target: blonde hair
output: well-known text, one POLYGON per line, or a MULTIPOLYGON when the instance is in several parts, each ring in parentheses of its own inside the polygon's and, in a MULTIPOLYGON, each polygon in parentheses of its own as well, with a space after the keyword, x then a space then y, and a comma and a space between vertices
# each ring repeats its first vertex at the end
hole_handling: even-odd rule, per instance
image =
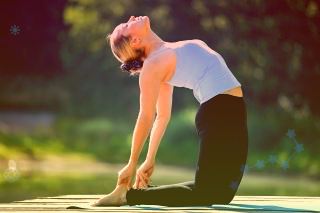
POLYGON ((124 64, 122 65, 129 65, 130 70, 126 70, 130 73, 131 77, 133 75, 139 74, 139 70, 141 69, 131 65, 132 61, 138 61, 143 64, 143 62, 141 58, 145 56, 145 50, 143 49, 134 49, 130 46, 131 36, 131 35, 126 36, 122 35, 121 35, 116 38, 113 37, 112 32, 111 34, 109 33, 106 37, 107 42, 109 43, 113 54, 116 58, 118 60, 124 64))

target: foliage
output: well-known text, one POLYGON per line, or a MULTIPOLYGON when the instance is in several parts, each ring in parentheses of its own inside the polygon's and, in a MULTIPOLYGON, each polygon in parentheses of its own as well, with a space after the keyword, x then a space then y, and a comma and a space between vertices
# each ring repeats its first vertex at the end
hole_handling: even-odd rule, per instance
MULTIPOLYGON (((130 16, 146 15, 150 17, 152 29, 165 41, 174 41, 198 38, 203 40, 213 49, 220 53, 237 79, 241 82, 247 107, 249 138, 249 164, 254 165, 257 160, 268 157, 270 153, 277 153, 282 160, 288 157, 291 145, 285 134, 289 128, 296 130, 298 141, 304 144, 305 151, 292 160, 288 173, 299 173, 319 177, 320 103, 320 99, 317 85, 320 79, 320 66, 318 61, 320 14, 320 2, 313 0, 246 0, 242 1, 206 0, 182 0, 178 1, 162 0, 145 1, 139 0, 117 0, 99 1, 95 0, 21 1, 12 0, 2 3, 3 10, 0 15, 4 23, 0 30, 1 37, 0 62, 0 110, 41 110, 54 111, 59 118, 53 132, 48 134, 0 133, 0 159, 29 157, 38 160, 50 154, 87 153, 103 161, 118 163, 126 162, 130 153, 131 136, 139 108, 139 94, 138 79, 127 75, 119 70, 119 63, 113 56, 105 38, 119 23, 127 21, 130 16), (11 35, 9 29, 14 23, 22 29, 18 35, 11 35)), ((173 104, 173 116, 158 152, 157 159, 160 163, 192 167, 195 165, 198 145, 193 119, 198 104, 188 90, 175 88, 173 104)), ((284 172, 279 168, 265 168, 264 172, 284 172)), ((146 155, 146 144, 140 160, 146 155)), ((294 190, 285 191, 294 194, 294 190)))
MULTIPOLYGON (((319 96, 313 92, 320 77, 319 72, 319 65, 316 52, 319 46, 319 28, 320 24, 319 3, 315 1, 245 1, 245 3, 238 1, 216 1, 198 0, 170 1, 166 0, 160 1, 126 1, 110 0, 107 4, 97 1, 79 1, 70 3, 65 10, 65 21, 70 25, 69 38, 65 44, 71 56, 64 54, 65 64, 76 65, 76 67, 67 66, 72 70, 83 70, 88 71, 92 65, 98 70, 108 70, 108 74, 117 71, 114 65, 116 60, 112 55, 110 49, 104 40, 105 35, 111 32, 116 25, 127 20, 130 15, 138 15, 142 13, 150 17, 152 29, 165 40, 173 41, 186 39, 199 38, 205 41, 224 56, 231 69, 242 84, 246 96, 262 105, 269 104, 273 105, 281 95, 285 95, 296 108, 301 108, 306 103, 314 115, 320 115, 319 96), (106 46, 108 51, 104 53, 106 46), (184 10, 185 6, 189 10, 184 10)), ((117 90, 129 91, 133 89, 132 84, 127 84, 126 88, 119 86, 124 79, 120 77, 116 81, 112 81, 117 90)), ((114 78, 118 74, 114 74, 108 78, 114 78)))
MULTIPOLYGON (((92 0, 67 1, 61 0, 49 4, 32 1, 22 4, 35 11, 31 13, 25 10, 11 17, 21 24, 21 34, 12 39, 13 35, 7 34, 3 41, 7 44, 2 55, 8 58, 1 72, 5 78, 1 80, 0 107, 29 106, 29 100, 36 102, 33 106, 55 106, 58 100, 60 112, 79 116, 106 115, 111 116, 125 111, 129 118, 134 118, 138 109, 138 90, 137 79, 131 79, 125 74, 120 72, 119 63, 113 56, 104 37, 118 24, 125 21, 132 15, 146 15, 150 17, 152 29, 162 38, 167 41, 173 41, 197 38, 204 40, 210 47, 221 53, 234 74, 242 84, 245 96, 261 106, 275 106, 281 97, 285 97, 293 108, 301 110, 306 106, 312 115, 320 117, 319 94, 314 92, 320 77, 319 72, 320 67, 317 58, 317 52, 319 45, 319 29, 320 23, 319 2, 314 0, 248 1, 223 1, 195 0, 173 1, 165 0, 147 1, 135 0, 131 1, 121 0, 96 1, 92 0), (25 75, 33 81, 34 76, 41 76, 41 70, 54 73, 50 78, 42 78, 43 84, 53 86, 53 92, 39 84, 26 86, 19 80, 16 84, 16 79, 28 73, 34 73, 35 75, 25 75), (38 11, 48 11, 47 16, 40 16, 46 26, 40 26, 38 11), (31 67, 28 57, 39 58, 31 67), (31 92, 40 87, 44 89, 41 94, 31 92), (16 88, 12 91, 11 84, 22 86, 23 90, 16 88), (40 27, 48 29, 44 34, 38 34, 40 27), (21 57, 18 45, 23 47, 25 55, 21 57), (36 47, 32 41, 35 36, 39 37, 36 47), (33 18, 26 20, 24 13, 33 18), (41 62, 48 63, 46 68, 41 62), (22 95, 14 96, 15 92, 22 95), (59 53, 60 61, 56 57, 59 53), (48 62, 44 59, 55 61, 48 62)), ((181 109, 186 105, 192 105, 193 99, 184 94, 176 98, 175 103, 177 109, 181 109)), ((3 5, 9 10, 16 7, 18 1, 10 1, 3 5)), ((9 28, 9 22, 5 24, 9 28)))
MULTIPOLYGON (((130 155, 132 134, 135 124, 127 121, 115 121, 107 117, 87 118, 68 117, 62 116, 57 121, 51 133, 42 133, 26 134, 0 133, 0 159, 11 159, 28 158, 39 160, 46 158, 47 155, 54 154, 61 155, 73 153, 78 153, 82 155, 90 155, 98 160, 113 163, 127 163, 130 155)), ((302 173, 309 176, 319 177, 320 170, 319 169, 320 162, 318 156, 319 144, 315 142, 314 136, 319 137, 319 132, 314 132, 317 128, 317 121, 308 117, 296 118, 290 117, 290 113, 285 113, 280 110, 274 111, 268 109, 256 111, 254 106, 248 105, 251 112, 248 116, 249 140, 249 146, 248 165, 253 168, 249 170, 260 172, 274 172, 290 174, 297 174, 302 173), (286 135, 289 128, 295 128, 298 142, 303 144, 304 148, 303 152, 295 155, 290 161, 290 165, 287 171, 283 170, 279 165, 269 166, 261 170, 254 167, 258 160, 267 160, 270 154, 276 155, 279 160, 286 160, 294 150, 294 146, 291 140, 286 135), (282 119, 281 125, 277 122, 282 119)), ((187 108, 174 114, 173 114, 164 136, 158 149, 156 159, 157 163, 174 165, 192 168, 196 167, 199 147, 199 141, 194 122, 194 118, 196 111, 194 108, 187 108)), ((143 148, 139 161, 140 162, 144 161, 148 148, 149 139, 147 140, 143 148)))

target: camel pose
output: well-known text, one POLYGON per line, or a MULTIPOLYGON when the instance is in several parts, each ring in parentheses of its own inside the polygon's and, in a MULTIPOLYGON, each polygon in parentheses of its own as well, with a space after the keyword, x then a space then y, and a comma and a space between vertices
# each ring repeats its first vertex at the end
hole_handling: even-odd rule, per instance
POLYGON ((128 163, 118 174, 117 186, 112 192, 91 204, 93 206, 113 206, 146 204, 172 206, 186 206, 221 204, 227 204, 231 202, 237 190, 243 175, 243 168, 247 159, 248 142, 246 104, 242 92, 241 85, 229 69, 221 55, 209 47, 204 41, 197 39, 168 42, 162 40, 156 33, 151 30, 149 16, 131 17, 127 22, 119 24, 107 38, 114 56, 122 63, 121 69, 132 75, 139 75, 140 101, 140 110, 133 133, 131 153, 128 163), (193 90, 193 95, 200 104, 195 119, 195 124, 199 138, 199 154, 194 179, 186 182, 159 186, 150 185, 150 178, 154 170, 156 153, 161 140, 171 116, 172 98, 174 86, 187 88, 193 90), (139 155, 150 132, 150 139, 147 156, 141 166, 136 171, 139 155), (132 179, 135 174, 135 181, 132 186, 132 179))

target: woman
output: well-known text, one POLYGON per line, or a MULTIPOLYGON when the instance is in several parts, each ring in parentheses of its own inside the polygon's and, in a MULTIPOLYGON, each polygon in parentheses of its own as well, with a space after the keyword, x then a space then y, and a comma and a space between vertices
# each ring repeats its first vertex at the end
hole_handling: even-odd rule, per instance
POLYGON ((122 63, 121 68, 127 71, 132 75, 139 75, 140 99, 140 109, 133 135, 131 153, 128 163, 118 174, 118 182, 114 191, 91 204, 93 206, 105 205, 110 206, 145 204, 172 206, 187 206, 221 204, 229 204, 233 198, 243 175, 242 166, 246 164, 248 144, 246 113, 246 109, 240 84, 228 68, 224 60, 219 54, 208 47, 205 42, 197 39, 174 42, 165 42, 151 30, 149 17, 145 16, 136 17, 132 16, 128 21, 117 26, 112 33, 107 36, 114 56, 122 63), (194 95, 200 104, 195 118, 195 122, 199 139, 199 156, 194 180, 177 184, 157 186, 149 185, 154 166, 157 149, 170 119, 172 102, 173 86, 185 87, 193 90, 194 95), (136 170, 138 159, 144 143, 149 133, 151 129, 149 148, 146 159, 140 167, 136 170), (132 178, 136 172, 136 180, 132 187, 132 178))

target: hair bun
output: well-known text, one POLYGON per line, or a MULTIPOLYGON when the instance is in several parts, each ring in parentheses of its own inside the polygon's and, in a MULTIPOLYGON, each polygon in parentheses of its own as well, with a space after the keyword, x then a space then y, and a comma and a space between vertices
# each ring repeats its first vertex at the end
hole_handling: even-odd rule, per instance
POLYGON ((132 60, 126 62, 122 64, 121 64, 120 68, 125 71, 130 72, 131 70, 135 70, 140 69, 143 65, 143 61, 136 59, 132 60))
POLYGON ((122 63, 124 64, 121 64, 120 68, 124 71, 130 72, 131 67, 130 66, 130 65, 126 63, 122 63))

